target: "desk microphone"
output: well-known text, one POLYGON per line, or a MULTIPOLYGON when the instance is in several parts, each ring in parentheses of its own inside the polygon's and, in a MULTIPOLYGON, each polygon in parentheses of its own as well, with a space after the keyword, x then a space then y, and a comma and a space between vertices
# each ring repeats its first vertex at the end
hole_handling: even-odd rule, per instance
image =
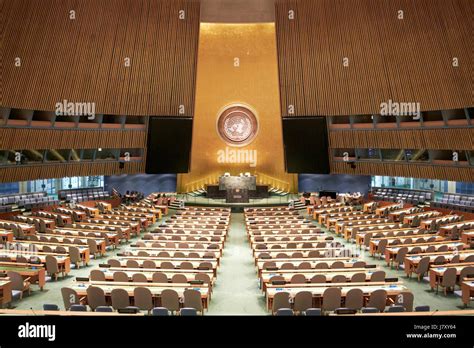
POLYGON ((37 315, 31 306, 30 309, 35 317, 36 315, 37 317, 37 315))
POLYGON ((432 316, 438 312, 439 311, 437 308, 436 310, 432 312, 430 316, 432 316))

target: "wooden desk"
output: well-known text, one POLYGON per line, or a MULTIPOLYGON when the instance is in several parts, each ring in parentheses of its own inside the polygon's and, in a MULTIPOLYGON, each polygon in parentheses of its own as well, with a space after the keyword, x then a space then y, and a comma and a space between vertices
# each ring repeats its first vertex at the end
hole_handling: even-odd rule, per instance
MULTIPOLYGON (((401 245, 405 245, 407 240, 419 239, 423 239, 423 242, 415 243, 411 242, 410 244, 415 244, 413 245, 419 244, 441 242, 445 240, 445 238, 441 236, 432 234, 422 234, 414 236, 394 237, 371 238, 369 245, 369 251, 371 255, 375 255, 378 246, 380 241, 384 240, 388 241, 387 247, 390 247, 394 241, 399 241, 401 245), (435 239, 431 242, 428 242, 429 239, 435 239)), ((399 244, 395 245, 398 246, 399 244)))
POLYGON ((99 216, 100 212, 98 208, 86 206, 85 205, 77 204, 75 208, 86 212, 88 216, 92 217, 96 217, 99 216))
MULTIPOLYGON (((171 289, 176 291, 181 298, 185 297, 183 292, 191 287, 187 284, 171 283, 166 284, 154 283, 129 283, 101 281, 91 281, 89 282, 77 282, 70 286, 73 289, 77 292, 78 296, 87 298, 87 288, 90 286, 95 286, 100 288, 104 291, 106 298, 110 298, 112 289, 125 289, 128 293, 130 298, 134 299, 134 289, 137 287, 145 287, 149 289, 155 300, 160 300, 161 292, 166 289, 171 289)), ((200 292, 203 308, 207 310, 210 297, 209 287, 206 283, 198 286, 194 286, 191 288, 200 292)))
MULTIPOLYGON (((418 228, 400 228, 402 229, 390 230, 380 230, 375 232, 377 235, 380 234, 386 237, 390 234, 397 234, 401 232, 403 232, 403 236, 398 236, 401 238, 407 238, 411 237, 414 238, 418 235, 426 234, 426 231, 422 229, 418 228), (409 233, 414 233, 412 234, 407 234, 409 233)), ((375 233, 371 231, 361 231, 356 233, 356 244, 360 246, 364 244, 364 240, 367 235, 370 235, 371 239, 374 238, 371 236, 375 233)), ((395 236, 391 237, 395 239, 395 236)))
POLYGON ((57 207, 55 211, 61 214, 65 214, 71 216, 71 220, 74 213, 76 213, 76 215, 79 221, 80 221, 86 218, 87 216, 87 214, 83 211, 69 209, 61 207, 57 207))
POLYGON ((307 235, 311 234, 326 235, 320 228, 316 228, 312 226, 308 228, 299 228, 277 229, 271 229, 249 230, 247 232, 248 236, 273 236, 280 235, 280 236, 296 234, 307 235))
POLYGON ((393 208, 401 208, 401 205, 398 203, 394 203, 396 204, 391 204, 376 208, 375 210, 375 214, 378 216, 380 216, 384 215, 386 211, 389 211, 393 208))
POLYGON ((13 241, 13 232, 11 231, 4 230, 0 230, 0 243, 5 244, 13 241))
POLYGON ((474 230, 469 230, 471 231, 463 231, 461 235, 461 238, 462 242, 468 245, 474 242, 474 230))
POLYGON ((117 232, 101 232, 90 230, 80 230, 72 228, 58 228, 49 231, 51 235, 55 235, 63 236, 67 238, 93 238, 97 240, 104 239, 102 240, 107 240, 107 244, 116 246, 120 244, 121 237, 120 239, 117 232), (94 237, 90 236, 94 234, 94 237))
POLYGON ((32 214, 34 215, 31 216, 43 217, 53 219, 59 219, 61 220, 63 225, 72 223, 72 217, 68 215, 46 211, 38 211, 32 214))
POLYGON ((58 267, 61 273, 69 274, 70 270, 70 257, 63 254, 44 252, 21 251, 15 250, 0 250, 0 256, 5 256, 11 258, 12 262, 16 262, 17 258, 21 256, 26 257, 30 256, 30 258, 33 257, 38 258, 43 266, 47 265, 46 264, 46 255, 52 255, 57 259, 58 263, 58 267))
POLYGON ((437 256, 444 256, 446 261, 449 262, 455 255, 459 255, 460 261, 461 262, 470 255, 474 255, 474 249, 470 249, 466 250, 458 251, 456 253, 450 252, 445 252, 423 253, 411 255, 407 255, 404 260, 404 270, 408 277, 412 276, 411 275, 416 269, 420 260, 424 257, 430 257, 430 265, 432 264, 437 256))
POLYGON ((342 297, 345 297, 348 291, 354 288, 359 288, 364 292, 364 297, 368 298, 373 291, 380 289, 387 290, 387 298, 394 298, 402 292, 411 292, 408 288, 401 283, 397 282, 392 283, 380 282, 370 282, 368 283, 324 283, 298 284, 276 285, 267 284, 266 295, 267 309, 271 310, 275 294, 279 292, 288 292, 292 298, 300 291, 310 291, 313 295, 313 307, 320 307, 320 303, 316 303, 321 300, 325 290, 330 287, 340 287, 342 297))
MULTIPOLYGON (((303 257, 309 257, 309 253, 312 251, 316 251, 328 256, 329 257, 333 257, 337 256, 339 252, 348 250, 352 253, 350 250, 343 247, 334 247, 330 248, 303 248, 281 249, 259 250, 254 250, 253 253, 254 259, 260 259, 262 254, 267 254, 274 258, 281 253, 291 254, 295 252, 301 252, 303 255, 303 257)), ((344 255, 346 257, 350 257, 354 255, 344 255)))
POLYGON ((447 225, 441 226, 439 230, 439 234, 443 236, 448 236, 451 230, 454 226, 457 226, 459 229, 461 226, 465 226, 468 225, 468 229, 474 228, 474 220, 468 220, 464 221, 460 221, 455 223, 453 223, 447 225))
POLYGON ((459 250, 456 248, 462 246, 463 250, 466 245, 461 242, 457 241, 442 241, 438 242, 423 243, 411 244, 399 244, 395 246, 390 246, 386 247, 385 252, 385 260, 387 263, 387 265, 391 265, 395 259, 397 255, 399 249, 403 247, 407 247, 409 252, 414 248, 419 246, 422 250, 426 250, 430 246, 434 245, 435 246, 447 245, 450 250, 459 250))
POLYGON ((32 284, 37 284, 42 291, 44 287, 46 282, 45 274, 46 276, 45 268, 41 265, 36 265, 27 263, 7 262, 0 261, 0 273, 5 273, 5 274, 9 271, 13 271, 18 273, 24 278, 30 278, 29 282, 32 284))
POLYGON ((344 238, 349 241, 352 237, 352 231, 355 227, 356 228, 361 232, 366 231, 376 232, 380 230, 390 230, 399 229, 403 228, 403 224, 397 223, 377 223, 373 224, 354 226, 344 226, 344 230, 343 235, 344 238))
POLYGON ((264 243, 266 244, 282 242, 310 242, 327 241, 331 241, 325 239, 329 238, 333 238, 331 236, 324 234, 317 233, 319 234, 303 234, 305 235, 297 234, 292 234, 269 236, 263 236, 255 235, 249 236, 249 240, 251 245, 253 244, 264 243))
POLYGON ((136 236, 139 236, 141 231, 141 226, 139 222, 132 222, 128 221, 128 222, 114 220, 110 220, 99 218, 96 218, 92 219, 84 219, 81 225, 86 225, 103 227, 107 228, 108 227, 121 227, 125 229, 129 228, 131 233, 136 236))
POLYGON ((42 251, 44 246, 59 247, 57 246, 67 247, 71 246, 79 248, 79 252, 82 260, 85 265, 89 265, 88 264, 90 260, 90 251, 88 246, 87 246, 76 244, 54 243, 52 242, 30 241, 16 241, 15 244, 25 246, 34 245, 38 247, 38 250, 42 251))
POLYGON ((444 216, 431 218, 423 220, 420 223, 420 228, 423 228, 429 230, 431 229, 432 224, 436 222, 437 223, 444 222, 452 218, 456 218, 456 219, 460 217, 459 215, 446 215, 444 216))
POLYGON ((258 276, 261 277, 261 272, 268 271, 263 269, 263 265, 267 262, 273 262, 276 266, 276 270, 268 270, 270 272, 275 272, 284 271, 280 269, 284 263, 290 263, 294 265, 296 270, 300 264, 304 262, 309 262, 311 266, 311 269, 315 269, 316 265, 320 263, 326 263, 330 268, 334 262, 343 262, 343 268, 353 268, 354 263, 361 261, 361 259, 345 257, 336 257, 331 258, 302 258, 262 259, 256 259, 256 266, 258 270, 258 276))
POLYGON ((399 217, 403 214, 411 214, 416 212, 420 210, 420 208, 414 207, 409 207, 411 208, 406 208, 398 210, 392 211, 388 214, 389 218, 393 221, 398 222, 400 221, 399 217))
POLYGON ((5 279, 0 279, 0 307, 2 307, 8 304, 12 301, 12 284, 9 279, 10 278, 3 278, 5 279))
POLYGON ((116 221, 124 223, 135 222, 133 223, 138 223, 140 227, 146 229, 150 224, 149 220, 145 217, 138 217, 119 215, 113 215, 103 214, 98 217, 98 219, 103 219, 112 221, 116 221))
POLYGON ((160 248, 146 247, 131 247, 124 252, 124 254, 128 253, 132 256, 138 256, 139 251, 144 251, 148 253, 149 256, 158 256, 160 252, 168 252, 169 254, 173 254, 177 252, 181 252, 185 255, 189 255, 189 253, 193 252, 199 254, 202 259, 205 254, 213 255, 214 258, 218 259, 223 255, 221 250, 198 249, 184 248, 168 248, 164 247, 160 248))
POLYGON ((336 234, 340 235, 344 232, 346 228, 351 227, 355 227, 373 225, 384 223, 388 223, 393 224, 389 219, 373 218, 369 218, 371 219, 350 220, 346 220, 338 221, 335 223, 335 230, 336 234))
POLYGON ((150 222, 148 223, 155 224, 156 222, 156 217, 154 214, 135 212, 117 210, 114 210, 108 214, 115 216, 117 216, 129 217, 129 218, 133 217, 140 218, 145 218, 150 222))
POLYGON ((55 238, 62 244, 66 246, 79 246, 79 244, 73 243, 67 243, 63 240, 68 239, 75 239, 73 240, 79 239, 83 245, 81 245, 85 247, 90 239, 94 240, 96 243, 98 251, 100 255, 105 255, 107 251, 106 248, 107 244, 105 239, 102 237, 90 237, 80 236, 76 237, 63 235, 59 234, 40 234, 39 237, 41 238, 45 238, 48 243, 51 243, 51 238, 55 238))
POLYGON ((378 203, 378 202, 373 201, 371 202, 370 202, 363 204, 363 208, 362 211, 365 212, 372 212, 377 207, 378 203))
POLYGON ((474 296, 474 278, 467 278, 463 280, 462 279, 461 285, 462 297, 462 301, 464 305, 464 306, 468 306, 470 303, 471 298, 474 296))
POLYGON ((465 267, 474 266, 474 262, 467 262, 463 263, 457 263, 453 264, 453 263, 448 264, 439 266, 436 266, 432 265, 429 270, 430 287, 432 289, 436 288, 439 284, 441 284, 445 271, 449 268, 455 268, 456 270, 457 277, 459 277, 461 272, 465 267))
POLYGON ((32 235, 36 233, 36 229, 34 225, 14 221, 6 220, 0 220, 0 228, 1 228, 9 230, 9 226, 13 224, 17 226, 22 230, 25 235, 32 235))
POLYGON ((189 283, 190 281, 194 281, 196 274, 207 274, 211 280, 210 287, 214 284, 215 279, 214 274, 212 270, 166 270, 135 268, 107 268, 105 269, 101 269, 103 272, 107 281, 113 281, 113 276, 115 272, 122 272, 126 273, 129 278, 129 281, 132 282, 132 278, 134 274, 139 273, 145 275, 147 278, 148 282, 152 282, 154 272, 155 273, 161 273, 166 275, 169 283, 172 283, 172 277, 177 274, 180 274, 185 276, 188 282, 187 285, 192 288, 193 284, 189 283))
MULTIPOLYGON (((283 277, 287 284, 291 284, 291 278, 295 275, 298 274, 304 275, 307 283, 312 284, 316 283, 310 283, 311 278, 316 275, 324 275, 327 283, 328 281, 330 284, 335 275, 344 275, 346 278, 346 280, 349 284, 352 276, 357 273, 364 273, 366 276, 366 281, 369 281, 373 273, 382 270, 377 268, 372 269, 360 268, 343 268, 341 269, 312 269, 290 270, 267 271, 263 270, 260 277, 260 284, 263 291, 265 291, 268 284, 271 284, 271 278, 277 276, 283 277)), ((301 284, 292 284, 294 286, 298 286, 301 284)))
POLYGON ((362 313, 338 315, 336 314, 330 314, 330 316, 358 316, 367 317, 374 316, 378 317, 379 316, 383 317, 390 316, 403 316, 401 317, 407 316, 411 317, 412 316, 422 316, 426 317, 431 316, 453 316, 474 315, 474 310, 456 310, 440 311, 434 310, 436 311, 422 312, 392 312, 370 313, 362 313))
POLYGON ((408 215, 405 216, 403 220, 403 223, 411 225, 416 216, 417 217, 421 219, 421 220, 430 218, 435 217, 441 216, 442 214, 441 212, 437 211, 426 211, 422 212, 408 215))
POLYGON ((66 228, 84 232, 84 233, 97 232, 104 232, 108 233, 113 232, 118 233, 116 234, 122 233, 122 238, 120 238, 120 240, 125 239, 123 240, 127 241, 131 238, 130 233, 130 228, 126 228, 119 226, 94 226, 86 224, 79 223, 77 224, 71 224, 66 227, 66 228))
MULTIPOLYGON (((127 261, 132 260, 136 261, 142 269, 144 261, 149 260, 154 262, 157 266, 157 270, 162 270, 161 265, 162 262, 170 262, 174 267, 170 269, 176 269, 180 270, 180 264, 185 261, 189 262, 193 265, 193 269, 197 270, 202 262, 209 262, 215 276, 217 271, 218 265, 218 259, 214 258, 210 259, 198 258, 185 258, 163 257, 158 257, 154 256, 150 257, 142 256, 121 256, 115 259, 120 262, 122 268, 130 268, 126 266, 127 261)), ((169 268, 165 268, 168 270, 169 268)))

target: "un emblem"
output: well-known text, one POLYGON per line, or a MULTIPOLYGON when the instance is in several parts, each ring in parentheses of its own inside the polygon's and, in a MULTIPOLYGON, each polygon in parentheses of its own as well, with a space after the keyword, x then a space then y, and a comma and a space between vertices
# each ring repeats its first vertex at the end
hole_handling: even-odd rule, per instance
POLYGON ((247 107, 239 105, 231 105, 223 110, 220 114, 217 121, 217 131, 220 137, 228 144, 234 146, 244 146, 252 142, 256 136, 258 131, 258 122, 254 113, 247 107))

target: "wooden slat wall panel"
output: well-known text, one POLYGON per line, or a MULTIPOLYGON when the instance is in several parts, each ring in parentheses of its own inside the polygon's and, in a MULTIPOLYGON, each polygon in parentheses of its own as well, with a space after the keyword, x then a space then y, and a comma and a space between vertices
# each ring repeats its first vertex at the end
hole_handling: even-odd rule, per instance
POLYGON ((381 148, 404 149, 422 149, 467 150, 474 150, 474 128, 445 128, 443 129, 409 130, 351 130, 329 131, 329 138, 330 148, 381 148))
POLYGON ((110 175, 133 174, 144 172, 145 165, 144 162, 133 162, 125 163, 123 169, 119 169, 119 162, 112 162, 108 163, 101 163, 61 164, 49 165, 27 166, 20 166, 0 168, 0 182, 9 182, 33 180, 51 178, 57 178, 77 176, 104 175, 110 175))
POLYGON ((147 144, 146 140, 147 132, 143 130, 139 131, 114 131, 100 130, 96 131, 90 130, 52 130, 29 128, 0 128, 0 149, 14 149, 18 150, 25 149, 61 149, 104 148, 146 148, 147 144))
POLYGON ((472 48, 473 17, 474 3, 470 0, 297 0, 276 0, 276 20, 282 116, 344 115, 380 113, 380 103, 390 100, 401 102, 420 102, 421 111, 462 108, 474 105, 472 94, 472 65, 474 52, 472 48), (295 10, 295 20, 288 20, 288 10, 295 10), (452 67, 453 56, 459 58, 459 68, 452 67), (397 19, 397 10, 404 10, 404 20, 397 19), (343 68, 343 57, 349 57, 349 68, 343 68), (288 114, 288 105, 295 105, 295 114, 288 114))
POLYGON ((352 169, 347 163, 341 162, 337 162, 331 161, 331 173, 336 174, 369 175, 396 176, 403 177, 425 178, 456 181, 461 182, 472 182, 474 177, 474 168, 462 167, 458 168, 448 167, 417 164, 380 163, 372 163, 362 162, 356 163, 356 168, 352 169))
POLYGON ((179 105, 185 105, 185 116, 192 116, 194 111, 195 82, 199 28, 200 0, 11 0, 2 2, 2 31, 3 35, 2 50, 2 106, 25 109, 54 111, 56 103, 65 99, 72 102, 96 102, 96 113, 119 115, 140 115, 179 116, 179 105), (76 10, 76 20, 69 20, 69 10, 76 10), (131 58, 131 68, 124 67, 124 57, 131 58), (180 20, 178 16, 180 10, 185 10, 186 20, 180 20), (15 57, 21 58, 21 67, 14 67, 15 57))

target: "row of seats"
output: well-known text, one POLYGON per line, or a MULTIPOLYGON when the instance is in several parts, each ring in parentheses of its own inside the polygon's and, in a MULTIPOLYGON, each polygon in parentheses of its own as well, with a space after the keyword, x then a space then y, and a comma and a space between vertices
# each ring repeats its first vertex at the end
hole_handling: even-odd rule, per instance
POLYGON ((412 204, 422 204, 431 201, 433 197, 433 193, 431 191, 413 190, 402 189, 392 188, 372 188, 373 198, 376 200, 396 202, 402 200, 407 203, 412 204))
POLYGON ((444 192, 443 196, 437 199, 431 203, 431 206, 441 208, 448 209, 452 209, 465 212, 474 212, 474 195, 465 195, 445 193, 444 192))

